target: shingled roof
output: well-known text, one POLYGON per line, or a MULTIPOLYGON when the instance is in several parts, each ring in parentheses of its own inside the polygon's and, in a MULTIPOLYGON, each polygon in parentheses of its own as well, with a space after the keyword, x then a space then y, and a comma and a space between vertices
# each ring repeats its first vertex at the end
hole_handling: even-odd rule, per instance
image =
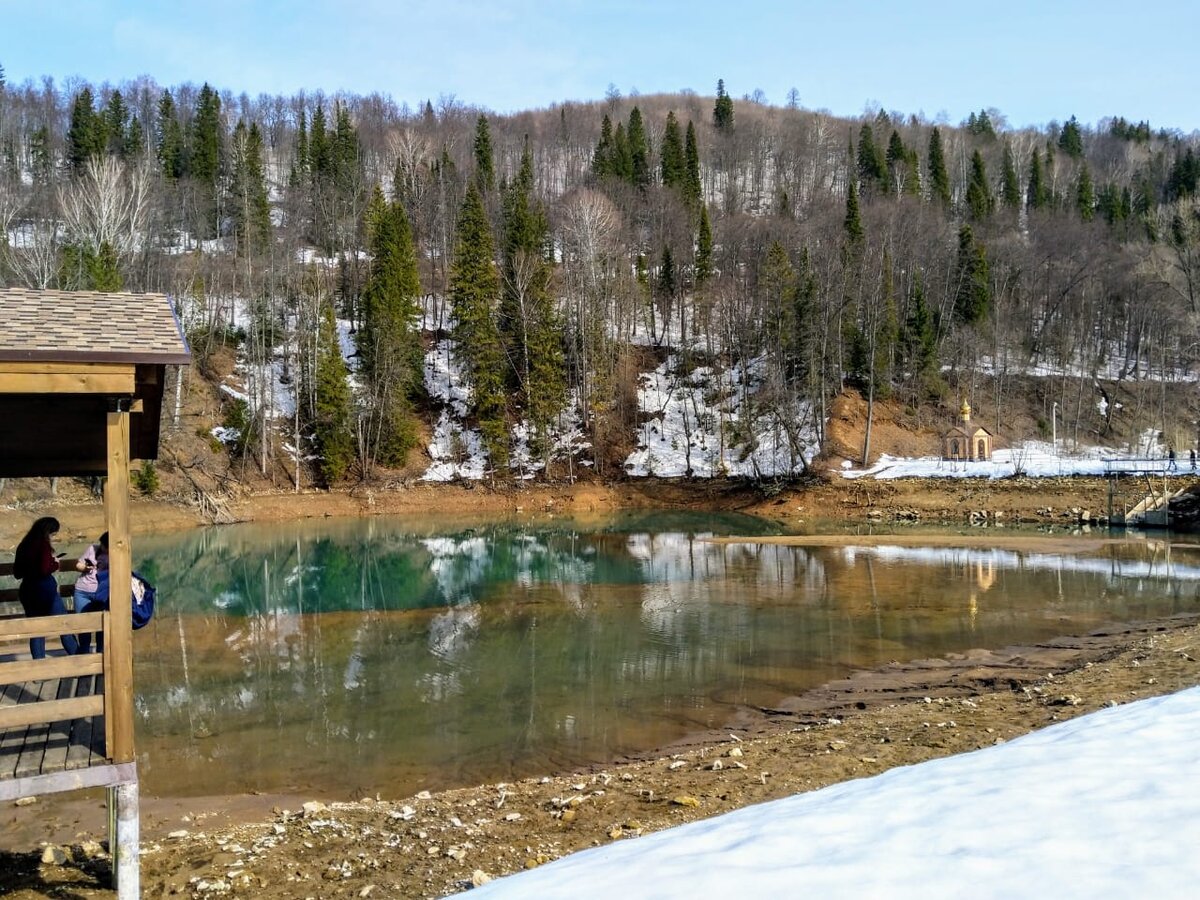
POLYGON ((73 361, 165 364, 187 364, 190 358, 186 342, 170 301, 165 294, 81 292, 0 288, 0 361, 73 361))

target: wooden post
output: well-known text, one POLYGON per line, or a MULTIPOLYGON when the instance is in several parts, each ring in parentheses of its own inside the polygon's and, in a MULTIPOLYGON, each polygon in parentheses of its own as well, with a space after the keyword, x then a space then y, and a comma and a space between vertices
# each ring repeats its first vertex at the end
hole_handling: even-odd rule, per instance
MULTIPOLYGON (((107 414, 107 477, 105 487, 105 516, 109 540, 109 594, 110 598, 109 633, 105 646, 106 756, 113 763, 135 763, 133 723, 133 666, 131 604, 132 567, 129 512, 129 454, 130 442, 129 413, 118 400, 116 410, 107 414)), ((110 830, 110 847, 115 885, 119 900, 134 900, 139 896, 140 886, 138 787, 134 768, 134 781, 119 785, 109 793, 110 829, 115 818, 115 841, 110 830)))
POLYGON ((107 413, 108 474, 105 490, 105 515, 109 541, 109 574, 112 641, 104 648, 111 661, 106 672, 105 693, 112 699, 105 716, 112 721, 108 732, 112 735, 111 746, 106 747, 106 756, 114 763, 134 762, 133 729, 133 684, 132 629, 130 606, 132 569, 129 516, 129 416, 125 411, 107 413))

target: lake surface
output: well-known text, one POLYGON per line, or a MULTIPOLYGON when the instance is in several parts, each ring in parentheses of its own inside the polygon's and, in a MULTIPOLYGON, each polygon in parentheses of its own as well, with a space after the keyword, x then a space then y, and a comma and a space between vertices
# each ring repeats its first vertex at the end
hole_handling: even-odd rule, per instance
POLYGON ((1107 547, 1099 554, 897 546, 817 547, 710 543, 710 535, 773 533, 771 524, 748 518, 659 513, 582 526, 565 521, 437 526, 384 518, 220 527, 135 541, 135 566, 160 589, 157 617, 135 636, 139 766, 144 791, 152 796, 191 796, 256 791, 386 797, 562 770, 665 744, 698 730, 725 725, 742 704, 773 706, 781 699, 857 669, 969 649, 1030 642, 1099 626, 1195 609, 1200 588, 1200 548, 1149 542, 1107 547))

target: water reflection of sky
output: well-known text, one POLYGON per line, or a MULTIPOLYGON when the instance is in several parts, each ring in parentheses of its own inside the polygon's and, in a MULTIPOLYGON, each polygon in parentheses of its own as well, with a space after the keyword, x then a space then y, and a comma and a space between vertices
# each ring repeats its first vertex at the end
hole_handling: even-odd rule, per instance
MULTIPOLYGON (((297 789, 345 793, 401 792, 563 769, 661 745, 689 732, 723 725, 741 705, 765 705, 858 668, 979 647, 995 647, 1088 630, 1115 619, 1137 619, 1195 608, 1200 571, 1188 553, 1169 558, 1147 547, 1085 555, 944 547, 827 547, 711 542, 722 528, 673 515, 668 529, 644 521, 613 527, 479 525, 443 532, 385 520, 238 527, 139 540, 134 557, 159 588, 160 614, 136 640, 139 735, 149 792, 158 794, 297 789)), ((744 535, 748 524, 736 520, 725 527, 744 535)))

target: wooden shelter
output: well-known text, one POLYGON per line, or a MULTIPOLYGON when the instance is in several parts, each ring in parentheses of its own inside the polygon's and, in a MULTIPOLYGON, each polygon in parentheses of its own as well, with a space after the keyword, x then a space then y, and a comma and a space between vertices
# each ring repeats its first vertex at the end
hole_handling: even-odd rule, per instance
POLYGON ((942 455, 944 459, 959 461, 986 461, 991 459, 992 449, 992 435, 987 429, 971 423, 971 407, 964 398, 960 411, 960 423, 942 434, 942 455))
MULTIPOLYGON (((159 424, 166 366, 187 364, 191 357, 170 301, 165 295, 0 289, 0 477, 105 476, 104 497, 113 611, 29 619, 11 611, 16 590, 0 591, 1 606, 9 611, 0 624, 0 801, 91 787, 109 788, 110 846, 119 898, 138 897, 138 781, 134 748, 132 625, 128 598, 117 586, 130 586, 129 467, 131 458, 154 460, 158 454, 159 424), (89 631, 104 633, 103 653, 67 656, 50 653, 42 660, 30 660, 21 643, 32 637, 51 637, 89 631)), ((0 575, 11 575, 11 564, 0 565, 0 575)))

